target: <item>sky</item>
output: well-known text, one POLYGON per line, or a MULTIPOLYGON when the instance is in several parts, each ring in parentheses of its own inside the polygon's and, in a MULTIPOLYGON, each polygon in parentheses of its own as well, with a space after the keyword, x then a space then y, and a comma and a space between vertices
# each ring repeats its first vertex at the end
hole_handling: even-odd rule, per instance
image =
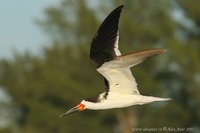
POLYGON ((34 20, 44 17, 44 10, 46 7, 58 4, 59 0, 1 0, 0 3, 0 59, 5 58, 12 58, 13 56, 13 51, 18 51, 16 52, 22 53, 27 50, 32 53, 34 54, 38 54, 41 49, 45 44, 46 41, 47 43, 47 37, 40 27, 36 24, 34 20))
MULTIPOLYGON (((48 6, 52 6, 56 4, 58 4, 59 0, 0 0, 0 59, 9 59, 13 57, 14 57, 13 52, 13 51, 17 51, 18 53, 22 53, 26 51, 30 51, 33 54, 39 54, 42 48, 47 40, 46 36, 38 25, 33 21, 37 19, 37 18, 41 18, 44 17, 44 9, 48 7, 48 6)), ((6 112, 7 112, 5 108, 0 108, 0 127, 3 127, 7 125, 8 121, 6 112)), ((11 101, 10 96, 4 92, 2 88, 0 88, 0 103, 6 103, 11 101)))

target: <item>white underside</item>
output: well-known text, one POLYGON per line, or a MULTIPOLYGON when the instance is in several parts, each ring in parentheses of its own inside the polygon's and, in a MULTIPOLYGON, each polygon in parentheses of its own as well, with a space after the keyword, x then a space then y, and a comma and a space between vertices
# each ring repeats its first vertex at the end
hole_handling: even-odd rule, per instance
POLYGON ((118 108, 127 107, 135 105, 141 105, 157 101, 163 101, 172 100, 169 98, 161 98, 149 96, 138 95, 132 94, 133 95, 127 94, 123 95, 118 93, 109 93, 109 97, 108 95, 107 99, 103 99, 102 101, 98 103, 94 103, 88 102, 83 100, 82 102, 85 106, 85 109, 98 110, 103 109, 107 109, 118 108))

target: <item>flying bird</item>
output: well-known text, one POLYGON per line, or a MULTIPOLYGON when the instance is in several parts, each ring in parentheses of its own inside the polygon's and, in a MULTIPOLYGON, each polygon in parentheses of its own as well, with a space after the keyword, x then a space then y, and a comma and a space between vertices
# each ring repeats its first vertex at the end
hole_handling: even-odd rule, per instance
POLYGON ((138 90, 136 81, 131 72, 130 68, 142 62, 148 58, 164 53, 167 50, 163 49, 152 49, 133 52, 121 55, 118 44, 119 40, 119 31, 118 26, 119 20, 123 5, 121 5, 111 12, 103 22, 99 28, 93 39, 91 43, 90 56, 91 61, 93 62, 96 67, 96 70, 104 77, 105 85, 105 91, 102 93, 96 96, 84 99, 78 104, 74 107, 65 113, 59 116, 62 117, 72 113, 82 111, 86 109, 97 110, 116 108, 128 107, 134 105, 141 105, 157 101, 163 101, 170 100, 170 98, 160 98, 151 96, 147 96, 141 95, 138 90))

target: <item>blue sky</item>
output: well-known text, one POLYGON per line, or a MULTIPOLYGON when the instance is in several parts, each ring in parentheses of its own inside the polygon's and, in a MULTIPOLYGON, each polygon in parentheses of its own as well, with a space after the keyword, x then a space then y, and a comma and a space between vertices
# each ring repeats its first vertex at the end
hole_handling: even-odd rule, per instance
POLYGON ((45 35, 40 28, 40 27, 35 24, 34 20, 37 18, 42 18, 44 14, 43 12, 46 7, 53 5, 58 4, 59 0, 1 0, 0 3, 0 59, 5 58, 11 58, 13 54, 12 52, 17 50, 20 54, 26 50, 30 51, 31 53, 38 54, 41 49, 47 41, 47 39, 45 35))

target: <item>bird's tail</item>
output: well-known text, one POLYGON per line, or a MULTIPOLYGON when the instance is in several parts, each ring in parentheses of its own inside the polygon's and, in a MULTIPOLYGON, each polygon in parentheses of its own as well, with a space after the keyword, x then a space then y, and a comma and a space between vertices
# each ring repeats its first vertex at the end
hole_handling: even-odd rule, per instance
POLYGON ((127 67, 131 67, 143 62, 145 60, 148 58, 164 53, 168 50, 164 49, 150 49, 148 50, 144 50, 130 53, 118 56, 114 61, 112 61, 115 67, 123 67, 121 68, 127 67))
POLYGON ((150 96, 142 96, 142 100, 140 101, 144 101, 140 103, 143 104, 145 104, 158 101, 164 101, 173 100, 170 98, 162 98, 150 96))

